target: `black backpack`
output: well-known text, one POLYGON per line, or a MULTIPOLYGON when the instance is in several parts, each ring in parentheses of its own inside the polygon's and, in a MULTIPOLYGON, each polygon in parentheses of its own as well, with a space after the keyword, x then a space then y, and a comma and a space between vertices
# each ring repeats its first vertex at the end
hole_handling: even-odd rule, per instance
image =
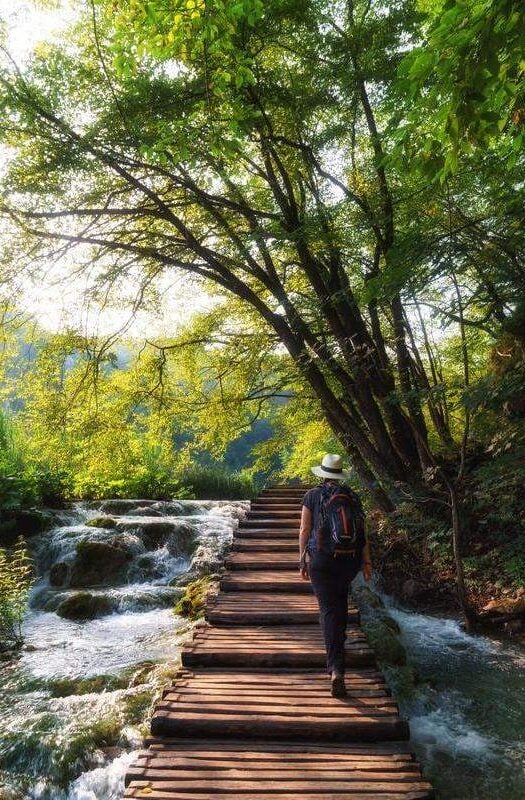
POLYGON ((366 543, 365 522, 365 516, 359 496, 344 484, 326 484, 321 486, 320 508, 321 512, 319 529, 315 532, 317 549, 336 558, 351 558, 360 563, 363 549, 366 543))

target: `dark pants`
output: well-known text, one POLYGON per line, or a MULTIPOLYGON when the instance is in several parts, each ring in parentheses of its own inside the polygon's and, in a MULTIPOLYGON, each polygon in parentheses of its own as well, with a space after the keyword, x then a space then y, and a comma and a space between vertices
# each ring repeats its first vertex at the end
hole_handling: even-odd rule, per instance
POLYGON ((325 556, 321 553, 313 555, 309 565, 309 573, 314 592, 319 603, 321 629, 324 637, 327 659, 327 667, 329 674, 334 670, 344 675, 345 663, 344 651, 348 618, 348 596, 351 582, 359 572, 359 567, 352 561, 325 556))

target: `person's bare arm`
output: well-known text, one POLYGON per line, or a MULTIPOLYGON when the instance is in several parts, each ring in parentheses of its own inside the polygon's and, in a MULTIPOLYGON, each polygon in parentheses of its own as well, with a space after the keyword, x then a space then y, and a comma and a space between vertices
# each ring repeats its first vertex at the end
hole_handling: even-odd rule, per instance
POLYGON ((370 581, 372 574, 373 569, 371 557, 370 547, 368 541, 363 549, 362 554, 362 568, 363 576, 366 582, 370 581))
MULTIPOLYGON (((312 522, 312 515, 310 509, 303 505, 302 508, 299 536, 299 558, 300 560, 307 545, 310 534, 312 522)), ((301 570, 301 575, 305 580, 308 579, 308 573, 305 565, 301 570)))

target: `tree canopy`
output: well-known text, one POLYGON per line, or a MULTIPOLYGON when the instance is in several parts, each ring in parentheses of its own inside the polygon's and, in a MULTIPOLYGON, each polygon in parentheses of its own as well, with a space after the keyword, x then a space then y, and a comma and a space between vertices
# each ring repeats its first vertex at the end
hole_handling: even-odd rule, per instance
MULTIPOLYGON (((8 157, 1 208, 9 230, 3 260, 22 269, 64 258, 91 276, 92 290, 102 294, 137 280, 136 306, 142 304, 160 276, 174 275, 228 300, 200 338, 229 338, 220 355, 244 374, 235 402, 255 409, 285 389, 306 397, 301 419, 323 417, 381 509, 391 510, 399 496, 435 483, 436 469, 446 471, 469 441, 469 399, 483 374, 476 353, 486 354, 501 335, 523 336, 523 63, 519 59, 523 13, 517 3, 458 2, 328 2, 192 0, 91 1, 66 43, 41 48, 23 71, 6 55, 1 75, 2 141, 8 157), (444 374, 444 347, 455 348, 455 370, 444 374), (436 337, 436 322, 451 335, 444 344, 436 337)), ((103 358, 109 343, 98 343, 94 360, 103 358)))

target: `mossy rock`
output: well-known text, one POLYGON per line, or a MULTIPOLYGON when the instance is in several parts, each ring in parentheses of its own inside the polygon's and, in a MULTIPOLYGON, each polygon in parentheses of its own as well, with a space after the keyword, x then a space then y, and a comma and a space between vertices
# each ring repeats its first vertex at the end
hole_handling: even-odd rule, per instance
POLYGON ((43 532, 52 527, 55 523, 55 518, 53 513, 44 509, 31 508, 29 509, 19 509, 11 511, 4 511, 2 517, 0 524, 0 546, 10 546, 21 536, 28 538, 43 532))
POLYGON ((214 583, 206 576, 193 581, 186 586, 183 595, 175 606, 174 612, 179 615, 193 620, 197 619, 203 615, 207 597, 214 583))
POLYGON ((67 738, 63 748, 59 752, 48 775, 51 780, 57 783, 65 790, 69 783, 77 777, 79 773, 93 768, 93 755, 95 751, 117 746, 121 737, 121 719, 116 715, 95 720, 91 725, 88 724, 67 738))
POLYGON ((52 566, 49 572, 49 581, 51 585, 56 588, 60 588, 65 587, 68 583, 70 567, 66 562, 58 562, 52 566))
POLYGON ((363 618, 362 625, 369 641, 370 645, 375 651, 377 659, 383 664, 394 666, 402 666, 406 665, 407 657, 405 649, 398 638, 399 632, 399 627, 395 621, 383 613, 379 613, 363 618))
POLYGON ((366 606, 375 609, 380 609, 384 608, 384 603, 380 596, 374 592, 366 585, 354 585, 352 589, 352 595, 360 607, 366 606))
POLYGON ((113 517, 107 516, 98 516, 100 517, 95 517, 87 521, 86 524, 89 527, 97 528, 102 529, 112 529, 116 528, 117 522, 113 517))
POLYGON ((167 543, 176 530, 175 524, 162 518, 147 518, 138 516, 136 517, 128 516, 118 520, 116 526, 119 531, 128 532, 140 537, 144 545, 147 550, 154 550, 167 543))
POLYGON ((158 509, 153 508, 149 506, 139 506, 128 511, 127 514, 134 517, 154 517, 156 518, 164 516, 158 509))
POLYGON ((97 506, 102 514, 108 514, 125 515, 130 513, 134 509, 138 507, 142 508, 153 505, 156 501, 147 499, 126 499, 122 498, 120 499, 115 498, 111 499, 107 499, 97 506))
POLYGON ((66 679, 57 679, 48 681, 46 685, 50 692, 52 697, 58 697, 77 696, 94 693, 100 694, 104 691, 113 691, 127 687, 128 682, 126 678, 112 675, 102 675, 90 678, 66 679))
POLYGON ((176 557, 188 555, 195 549, 196 535, 196 530, 192 525, 185 523, 177 523, 176 529, 172 531, 166 543, 167 548, 171 555, 176 557))
POLYGON ((126 669, 122 675, 122 679, 126 681, 126 686, 131 688, 148 683, 148 679, 151 675, 158 667, 157 661, 145 661, 140 664, 134 665, 126 669))
POLYGON ((101 595, 97 595, 87 592, 79 592, 68 597, 59 604, 56 613, 61 617, 68 619, 80 621, 92 619, 109 614, 114 610, 111 601, 107 598, 101 595))
POLYGON ((100 542, 82 541, 77 545, 76 556, 71 567, 70 586, 76 588, 83 588, 91 586, 103 585, 115 581, 124 576, 126 569, 133 557, 131 553, 124 549, 108 543, 100 542))
POLYGON ((410 665, 396 666, 387 668, 385 672, 388 683, 397 701, 398 700, 413 700, 417 692, 428 692, 429 686, 421 683, 420 677, 414 667, 410 665))
POLYGON ((128 724, 138 724, 143 722, 151 706, 154 692, 143 691, 126 697, 124 703, 124 713, 125 719, 128 724))

